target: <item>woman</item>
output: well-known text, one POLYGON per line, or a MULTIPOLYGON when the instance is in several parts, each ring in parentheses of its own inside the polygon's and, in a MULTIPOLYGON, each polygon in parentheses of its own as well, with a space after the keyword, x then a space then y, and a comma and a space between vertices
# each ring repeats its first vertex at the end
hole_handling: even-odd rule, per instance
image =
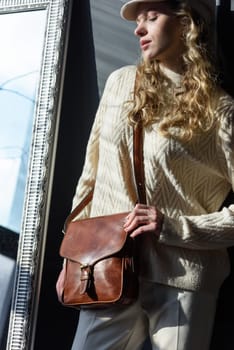
POLYGON ((79 217, 104 215, 130 210, 124 228, 130 235, 141 239, 140 264, 140 292, 138 300, 129 306, 115 307, 97 310, 81 310, 78 327, 71 350, 139 350, 149 334, 153 350, 208 350, 219 288, 229 272, 229 263, 226 248, 234 244, 234 211, 233 206, 219 210, 230 189, 234 187, 234 142, 233 127, 234 105, 232 98, 219 88, 210 57, 211 53, 212 33, 208 33, 214 16, 215 1, 205 0, 138 1, 132 0, 122 6, 121 15, 124 19, 136 21, 135 34, 138 38, 142 52, 142 61, 136 66, 124 67, 112 73, 108 79, 89 139, 83 172, 78 184, 73 202, 73 208, 94 187, 93 201, 85 209, 79 217), (132 169, 132 127, 140 118, 144 126, 144 158, 147 204, 136 204, 136 192, 132 169))

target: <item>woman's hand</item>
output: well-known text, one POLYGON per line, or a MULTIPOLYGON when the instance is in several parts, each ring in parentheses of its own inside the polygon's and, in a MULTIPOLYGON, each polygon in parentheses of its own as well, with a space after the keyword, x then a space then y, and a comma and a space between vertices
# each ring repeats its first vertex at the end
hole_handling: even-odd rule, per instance
POLYGON ((163 215, 158 209, 153 206, 150 206, 142 204, 137 204, 132 212, 127 216, 126 221, 124 225, 124 229, 125 231, 130 233, 131 231, 130 237, 134 238, 135 237, 141 234, 148 233, 154 233, 158 238, 160 233, 162 225, 163 219, 163 215))

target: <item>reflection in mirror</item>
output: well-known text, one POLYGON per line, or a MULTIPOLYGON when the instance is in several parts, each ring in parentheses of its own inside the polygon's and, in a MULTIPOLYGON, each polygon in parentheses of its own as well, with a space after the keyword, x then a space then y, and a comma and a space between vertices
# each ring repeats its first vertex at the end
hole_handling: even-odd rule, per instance
POLYGON ((36 11, 15 13, 0 14, 0 32, 5 34, 0 36, 0 45, 1 49, 0 62, 0 104, 1 108, 0 119, 0 213, 0 327, 0 342, 2 350, 5 347, 6 331, 12 292, 18 237, 21 227, 22 216, 25 190, 28 168, 28 164, 32 137, 37 89, 39 80, 45 30, 46 13, 45 9, 36 11), (30 28, 34 28, 33 32, 30 28))
POLYGON ((46 11, 33 11, 0 15, 0 32, 5 34, 0 36, 0 45, 1 49, 0 62, 0 104, 1 108, 0 121, 1 124, 0 133, 0 225, 18 233, 20 230, 26 180, 28 165, 29 151, 31 143, 32 130, 34 118, 35 101, 42 56, 45 27, 46 11), (33 32, 30 28, 34 28, 33 32))
POLYGON ((65 41, 68 18, 68 6, 73 0, 0 0, 0 45, 1 49, 0 62, 0 169, 0 350, 33 349, 33 334, 36 322, 37 306, 40 289, 40 281, 43 263, 43 253, 46 237, 46 231, 52 176, 58 124, 59 104, 63 72, 63 61, 65 54, 65 41))

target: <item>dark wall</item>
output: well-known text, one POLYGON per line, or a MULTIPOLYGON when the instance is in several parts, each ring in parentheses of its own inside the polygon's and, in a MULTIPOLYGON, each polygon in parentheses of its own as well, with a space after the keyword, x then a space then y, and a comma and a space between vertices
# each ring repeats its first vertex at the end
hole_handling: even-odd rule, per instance
MULTIPOLYGON (((228 248, 231 264, 231 273, 224 283, 220 291, 218 300, 216 317, 215 322, 211 347, 211 350, 234 350, 234 297, 233 299, 234 291, 234 247, 228 248)), ((223 80, 223 86, 234 98, 234 41, 232 38, 232 34, 234 31, 234 12, 230 12, 231 4, 231 0, 221 0, 218 12, 217 24, 218 32, 218 43, 221 68, 221 77, 223 80)), ((231 192, 224 205, 227 205, 234 202, 234 194, 231 192)))
POLYGON ((234 30, 234 11, 230 11, 231 7, 231 0, 220 0, 220 5, 218 8, 217 24, 218 32, 218 48, 220 57, 221 67, 221 71, 223 79, 223 85, 226 90, 234 97, 234 63, 233 65, 234 59, 234 41, 232 37, 234 30))
POLYGON ((65 350, 70 348, 78 317, 78 311, 71 309, 67 309, 61 306, 57 300, 55 289, 56 280, 62 265, 62 259, 59 258, 59 247, 63 236, 62 231, 64 221, 71 208, 71 200, 73 196, 77 180, 82 169, 87 139, 99 99, 98 94, 97 80, 90 14, 89 1, 80 1, 74 0, 73 4, 67 58, 61 116, 52 195, 44 264, 43 275, 36 333, 34 350, 47 350, 52 349, 65 350))

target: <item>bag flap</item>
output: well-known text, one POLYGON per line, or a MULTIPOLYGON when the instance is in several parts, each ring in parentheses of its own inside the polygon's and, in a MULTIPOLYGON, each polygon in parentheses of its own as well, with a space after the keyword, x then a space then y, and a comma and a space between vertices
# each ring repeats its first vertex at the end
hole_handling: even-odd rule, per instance
POLYGON ((97 217, 79 220, 72 222, 70 222, 68 226, 60 248, 60 255, 65 258, 78 262, 84 265, 86 264, 91 265, 103 258, 111 255, 121 250, 127 238, 128 234, 123 229, 124 222, 128 213, 117 214, 97 217))

